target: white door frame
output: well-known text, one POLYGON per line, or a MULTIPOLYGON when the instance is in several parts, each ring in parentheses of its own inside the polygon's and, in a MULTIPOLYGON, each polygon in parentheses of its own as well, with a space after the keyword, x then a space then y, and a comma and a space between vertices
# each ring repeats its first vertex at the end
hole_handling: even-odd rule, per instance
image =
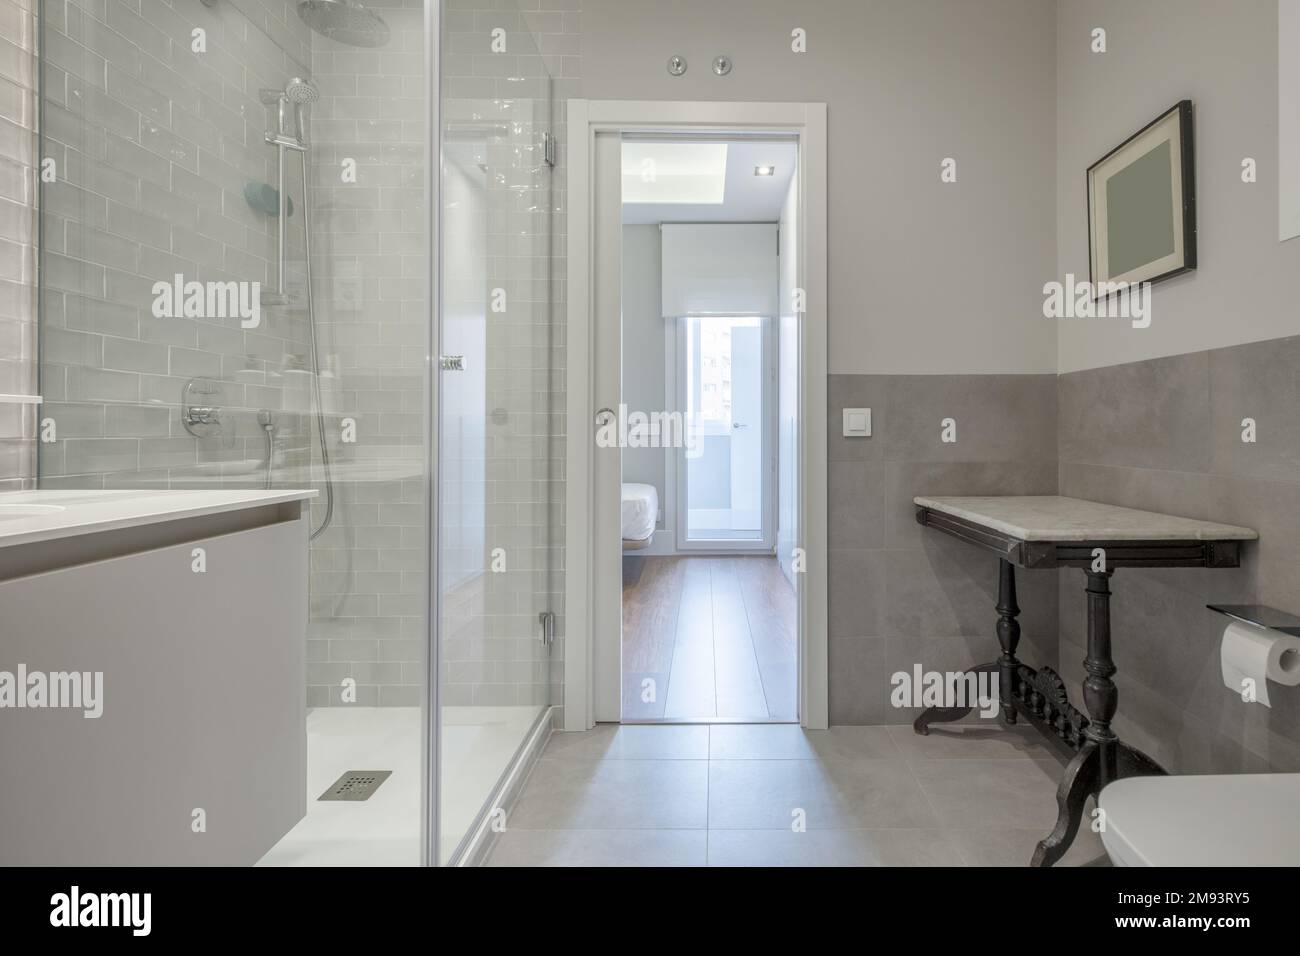
POLYGON ((740 132, 762 130, 796 134, 799 148, 798 282, 805 302, 801 335, 798 533, 806 567, 798 588, 799 713, 802 726, 819 730, 828 726, 826 473, 827 469, 827 197, 826 108, 824 103, 783 103, 568 100, 568 291, 565 615, 563 729, 576 732, 594 727, 593 561, 592 476, 596 404, 593 369, 593 161, 596 132, 740 132))

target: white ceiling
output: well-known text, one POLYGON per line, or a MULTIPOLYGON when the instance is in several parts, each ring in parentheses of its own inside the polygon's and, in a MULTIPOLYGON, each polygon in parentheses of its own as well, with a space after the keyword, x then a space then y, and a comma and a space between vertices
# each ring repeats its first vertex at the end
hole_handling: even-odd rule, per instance
MULTIPOLYGON (((624 203, 622 210, 623 224, 655 224, 666 221, 673 222, 716 221, 774 222, 779 220, 781 207, 795 166, 796 144, 792 141, 744 141, 728 141, 724 200, 721 204, 661 203, 624 203), (762 177, 754 175, 755 166, 770 165, 775 167, 774 176, 762 177)), ((637 146, 645 146, 645 141, 638 141, 637 146)))

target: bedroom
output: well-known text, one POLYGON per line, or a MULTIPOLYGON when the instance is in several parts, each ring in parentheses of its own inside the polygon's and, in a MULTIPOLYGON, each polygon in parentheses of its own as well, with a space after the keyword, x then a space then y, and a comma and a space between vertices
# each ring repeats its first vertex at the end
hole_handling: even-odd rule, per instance
POLYGON ((795 142, 769 137, 682 136, 670 140, 625 136, 621 145, 622 210, 621 367, 621 470, 622 604, 621 706, 623 722, 797 722, 796 557, 794 553, 797 345, 791 303, 793 248, 789 248, 797 190, 795 142))

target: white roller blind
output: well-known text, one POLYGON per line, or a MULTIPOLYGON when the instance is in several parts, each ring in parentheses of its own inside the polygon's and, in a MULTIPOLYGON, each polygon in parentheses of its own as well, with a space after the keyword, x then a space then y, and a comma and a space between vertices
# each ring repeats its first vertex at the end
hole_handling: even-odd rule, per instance
POLYGON ((696 313, 725 313, 773 316, 778 314, 778 268, 776 224, 666 224, 662 225, 662 309, 664 317, 676 317, 696 313))

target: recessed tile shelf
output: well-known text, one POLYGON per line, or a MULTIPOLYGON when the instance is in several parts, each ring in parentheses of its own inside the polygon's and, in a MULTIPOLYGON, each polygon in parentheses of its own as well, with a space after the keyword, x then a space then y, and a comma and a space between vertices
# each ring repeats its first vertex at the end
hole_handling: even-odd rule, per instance
POLYGON ((1267 606, 1254 604, 1242 605, 1212 605, 1206 605, 1209 609, 1222 613, 1236 620, 1260 627, 1279 631, 1294 636, 1300 636, 1300 617, 1267 606))

